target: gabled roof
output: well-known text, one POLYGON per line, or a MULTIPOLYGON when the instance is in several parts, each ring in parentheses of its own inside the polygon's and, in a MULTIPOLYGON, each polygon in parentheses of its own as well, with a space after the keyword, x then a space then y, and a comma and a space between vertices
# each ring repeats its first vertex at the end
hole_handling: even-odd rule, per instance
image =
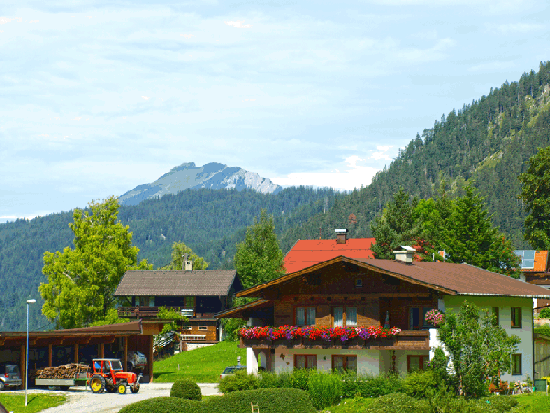
POLYGON ((548 290, 507 276, 485 270, 466 264, 456 264, 445 262, 415 262, 408 264, 393 260, 367 259, 356 259, 340 256, 293 273, 285 275, 269 282, 252 287, 237 294, 237 296, 243 296, 258 297, 262 296, 263 291, 285 283, 299 276, 319 270, 330 265, 340 262, 347 262, 378 273, 388 275, 414 284, 418 284, 445 294, 454 295, 520 296, 525 297, 547 298, 550 294, 548 290))
POLYGON ((191 271, 143 270, 126 272, 117 289, 114 295, 119 296, 221 296, 228 295, 232 285, 236 280, 240 287, 240 283, 236 277, 236 270, 197 270, 191 271))
POLYGON ((347 239, 345 244, 338 244, 335 239, 329 240, 300 240, 296 242, 292 248, 286 255, 284 259, 284 265, 287 273, 292 273, 311 266, 318 263, 343 255, 350 258, 358 258, 369 259, 375 257, 370 249, 375 242, 375 238, 357 238, 355 239, 347 239))

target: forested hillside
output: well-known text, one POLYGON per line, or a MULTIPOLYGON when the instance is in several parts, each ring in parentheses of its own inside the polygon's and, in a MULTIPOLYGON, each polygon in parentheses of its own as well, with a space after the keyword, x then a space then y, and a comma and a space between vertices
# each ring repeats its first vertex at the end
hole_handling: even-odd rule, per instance
MULTIPOLYGON (((183 191, 176 195, 167 195, 159 199, 146 200, 135 206, 120 206, 119 218, 122 223, 129 226, 133 234, 133 244, 140 248, 139 259, 147 258, 156 268, 169 263, 172 243, 176 241, 182 241, 210 263, 209 269, 231 266, 237 243, 243 240, 246 229, 260 213, 262 207, 274 216, 277 229, 279 234, 286 229, 306 222, 308 218, 333 205, 334 199, 345 196, 330 189, 315 190, 303 187, 286 188, 275 195, 259 193, 253 190, 218 190, 204 189, 183 191)), ((72 220, 72 212, 63 212, 29 220, 23 220, 0 225, 0 315, 0 330, 24 330, 26 321, 25 303, 28 298, 35 298, 39 301, 31 307, 31 328, 51 327, 40 311, 43 302, 37 291, 38 284, 47 280, 42 273, 42 258, 45 251, 55 252, 73 244, 73 235, 68 225, 72 220)))
POLYGON ((484 198, 495 225, 511 239, 517 249, 531 248, 523 239, 523 225, 525 213, 517 196, 521 191, 518 175, 527 169, 526 161, 541 147, 550 146, 550 62, 541 62, 539 71, 524 74, 518 82, 505 83, 499 88, 491 88, 488 94, 457 110, 453 110, 430 128, 417 135, 389 166, 377 174, 369 186, 355 191, 343 200, 339 200, 329 212, 312 217, 306 224, 287 230, 280 240, 284 251, 297 239, 305 239, 317 236, 321 227, 326 235, 331 228, 348 227, 352 237, 370 236, 370 223, 376 214, 400 187, 421 198, 434 197, 443 178, 447 183, 451 193, 458 194, 467 181, 471 181, 484 198), (353 213, 356 217, 356 223, 349 223, 348 216, 353 213))

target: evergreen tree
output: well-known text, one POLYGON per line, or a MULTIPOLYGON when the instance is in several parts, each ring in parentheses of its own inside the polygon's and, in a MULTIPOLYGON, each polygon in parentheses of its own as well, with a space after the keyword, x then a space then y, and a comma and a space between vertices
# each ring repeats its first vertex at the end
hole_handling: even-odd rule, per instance
POLYGON ((273 216, 268 216, 266 210, 262 208, 259 221, 254 217, 254 224, 248 227, 246 233, 245 240, 237 245, 237 251, 234 258, 236 271, 244 287, 247 288, 276 278, 284 273, 283 260, 283 254, 278 244, 273 221, 273 216))
POLYGON ((416 212, 415 209, 418 202, 417 198, 413 198, 406 192, 401 187, 398 192, 394 194, 393 198, 385 207, 382 213, 375 218, 371 228, 373 236, 376 238, 376 244, 371 248, 376 258, 383 259, 395 259, 393 251, 403 245, 416 244, 419 231, 416 212))
POLYGON ((520 198, 524 203, 528 215, 525 219, 525 239, 530 243, 532 247, 538 250, 550 250, 550 146, 538 150, 537 154, 530 158, 529 162, 529 166, 526 172, 521 174, 519 178, 523 186, 520 198))
POLYGON ((52 253, 45 251, 43 272, 48 278, 49 283, 41 283, 39 291, 45 301, 41 311, 51 321, 56 321, 57 327, 74 328, 86 326, 112 316, 109 311, 115 306, 114 292, 125 272, 129 269, 153 269, 145 260, 137 264, 138 247, 132 246, 132 235, 128 230, 128 226, 123 226, 117 219, 119 205, 116 197, 111 197, 102 202, 92 202, 88 205, 91 211, 76 209, 73 214, 73 223, 68 225, 74 234, 74 249, 67 247, 61 252, 52 253))
POLYGON ((457 263, 464 262, 491 271, 517 276, 518 259, 512 248, 511 242, 492 225, 491 218, 484 207, 483 200, 470 184, 465 189, 465 196, 454 200, 454 207, 449 219, 445 222, 446 230, 440 238, 440 245, 450 256, 451 261, 457 263))

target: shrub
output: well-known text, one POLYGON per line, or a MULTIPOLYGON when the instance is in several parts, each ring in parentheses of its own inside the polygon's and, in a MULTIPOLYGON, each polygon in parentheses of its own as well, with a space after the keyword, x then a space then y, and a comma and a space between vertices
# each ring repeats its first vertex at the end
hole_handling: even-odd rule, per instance
POLYGON ((363 381, 358 381, 358 393, 363 397, 378 397, 393 393, 397 393, 402 391, 402 384, 400 378, 395 374, 391 374, 383 375, 383 374, 376 377, 368 377, 363 381))
POLYGON ((389 412, 396 413, 431 413, 431 409, 427 402, 423 400, 418 400, 403 393, 392 393, 375 399, 364 411, 366 413, 385 413, 389 412))
POLYGON ((189 379, 180 379, 173 383, 170 393, 170 397, 174 397, 181 398, 189 400, 195 400, 200 401, 202 400, 202 396, 200 387, 193 381, 189 379))
POLYGON ((419 398, 431 398, 439 389, 444 388, 444 382, 435 372, 431 370, 426 371, 420 371, 411 373, 402 381, 403 388, 406 394, 412 397, 419 398))
POLYGON ((223 377, 225 378, 221 379, 218 387, 221 393, 228 393, 236 391, 251 390, 259 388, 259 379, 254 375, 249 375, 244 371, 237 371, 234 375, 223 377))
POLYGON ((118 413, 149 413, 153 412, 158 413, 195 413, 202 412, 203 403, 201 402, 170 397, 158 397, 140 401, 124 406, 118 413))
POLYGON ((233 392, 220 397, 213 397, 203 402, 204 408, 200 413, 250 413, 251 409, 251 403, 258 404, 261 413, 278 413, 282 412, 301 413, 316 413, 308 393, 302 390, 289 388, 279 388, 275 389, 261 389, 233 392))
POLYGON ((550 318, 550 308, 548 307, 546 307, 541 310, 539 314, 540 318, 550 318))
POLYGON ((291 387, 300 389, 308 392, 308 381, 310 374, 312 370, 306 369, 294 369, 290 377, 291 387))
POLYGON ((333 405, 340 401, 342 393, 341 391, 342 383, 341 379, 338 374, 325 373, 313 371, 309 375, 308 386, 310 395, 314 405, 318 409, 333 405))
POLYGON ((280 375, 270 372, 261 372, 261 373, 257 382, 257 388, 273 388, 288 387, 292 387, 289 385, 285 386, 281 386, 282 380, 280 379, 280 375))

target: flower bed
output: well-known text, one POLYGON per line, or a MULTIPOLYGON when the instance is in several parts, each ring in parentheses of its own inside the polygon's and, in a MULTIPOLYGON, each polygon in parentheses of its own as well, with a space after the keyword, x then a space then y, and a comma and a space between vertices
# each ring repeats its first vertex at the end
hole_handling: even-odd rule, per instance
POLYGON ((282 339, 291 340, 297 338, 305 338, 313 341, 320 340, 329 341, 338 340, 345 342, 351 339, 360 339, 367 340, 371 338, 382 338, 395 336, 402 331, 396 327, 391 328, 375 327, 322 327, 320 328, 312 326, 301 327, 284 325, 280 327, 260 327, 242 328, 239 332, 240 337, 244 339, 266 339, 275 340, 282 339))

